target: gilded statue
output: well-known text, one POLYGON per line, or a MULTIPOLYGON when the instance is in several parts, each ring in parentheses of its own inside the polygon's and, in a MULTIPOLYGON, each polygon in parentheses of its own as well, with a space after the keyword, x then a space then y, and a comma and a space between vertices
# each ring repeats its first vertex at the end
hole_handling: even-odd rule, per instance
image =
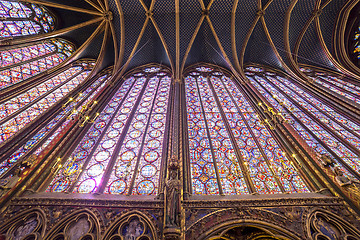
POLYGON ((351 178, 348 177, 344 175, 343 171, 339 167, 335 167, 334 170, 336 177, 335 176, 336 181, 339 185, 343 187, 344 186, 352 185, 352 184, 358 187, 360 186, 360 182, 358 180, 351 178))
POLYGON ((325 154, 320 154, 318 158, 319 162, 325 167, 334 167, 335 163, 336 163, 329 155, 325 154))
POLYGON ((15 170, 13 175, 6 178, 0 180, 0 197, 1 197, 7 193, 10 189, 14 187, 19 180, 20 179, 21 171, 19 168, 15 169, 15 170))
POLYGON ((166 182, 166 224, 169 226, 180 226, 180 202, 181 186, 181 182, 178 177, 178 173, 179 167, 177 163, 176 162, 172 162, 169 167, 169 176, 167 181, 166 182))

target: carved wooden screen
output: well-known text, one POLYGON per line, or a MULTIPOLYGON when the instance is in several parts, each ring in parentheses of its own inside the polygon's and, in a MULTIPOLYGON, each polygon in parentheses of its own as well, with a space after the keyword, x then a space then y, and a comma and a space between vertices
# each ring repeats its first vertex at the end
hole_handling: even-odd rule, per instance
POLYGON ((209 67, 199 67, 190 72, 185 78, 186 104, 190 159, 193 194, 226 194, 265 193, 307 192, 308 190, 303 181, 270 132, 261 122, 256 112, 241 89, 235 84, 231 78, 222 72, 209 67))

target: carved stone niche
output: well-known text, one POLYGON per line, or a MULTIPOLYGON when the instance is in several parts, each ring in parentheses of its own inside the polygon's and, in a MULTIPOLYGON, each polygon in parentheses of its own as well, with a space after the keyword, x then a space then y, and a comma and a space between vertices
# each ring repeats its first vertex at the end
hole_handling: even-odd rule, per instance
POLYGON ((309 214, 306 223, 306 230, 308 239, 319 240, 338 240, 342 239, 351 240, 360 240, 360 231, 356 229, 353 225, 343 219, 340 218, 336 215, 328 211, 322 209, 318 209, 309 214))
POLYGON ((23 212, 12 217, 7 221, 0 226, 0 234, 5 235, 7 240, 35 240, 42 239, 45 233, 46 224, 46 219, 45 214, 42 210, 38 209, 32 209, 23 212))
POLYGON ((138 211, 132 211, 121 215, 118 219, 113 222, 104 235, 103 240, 153 240, 157 239, 155 229, 150 220, 147 216, 138 211))
POLYGON ((95 240, 100 239, 100 231, 99 222, 97 218, 94 213, 87 209, 81 209, 83 210, 76 211, 67 216, 61 221, 51 228, 51 231, 46 235, 45 239, 60 240, 95 240))
POLYGON ((287 240, 288 238, 283 237, 266 230, 250 226, 239 226, 237 227, 232 227, 227 229, 223 231, 217 235, 212 237, 211 240, 236 239, 249 240, 281 240, 279 239, 287 240))

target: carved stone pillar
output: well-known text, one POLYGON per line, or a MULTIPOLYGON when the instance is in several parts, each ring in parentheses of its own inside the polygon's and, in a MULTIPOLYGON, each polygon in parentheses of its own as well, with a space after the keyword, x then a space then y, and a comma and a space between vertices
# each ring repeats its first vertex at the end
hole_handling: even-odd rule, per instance
POLYGON ((168 168, 168 175, 165 187, 165 219, 164 238, 168 240, 175 240, 180 239, 181 233, 181 187, 182 189, 181 181, 179 178, 179 167, 178 162, 173 157, 168 168))

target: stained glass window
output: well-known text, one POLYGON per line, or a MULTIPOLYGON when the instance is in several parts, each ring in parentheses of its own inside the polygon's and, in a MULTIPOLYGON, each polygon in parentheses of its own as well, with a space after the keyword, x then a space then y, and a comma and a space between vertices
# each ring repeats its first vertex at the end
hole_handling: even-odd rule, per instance
POLYGON ((5 141, 32 121, 38 116, 54 105, 58 101, 67 95, 71 93, 71 91, 85 80, 89 74, 94 63, 83 63, 69 67, 65 70, 60 71, 60 73, 41 84, 5 102, 0 105, 1 116, 0 123, 0 135, 1 137, 0 142, 5 141))
POLYGON ((185 78, 186 104, 190 160, 193 194, 227 194, 266 193, 307 192, 308 189, 292 164, 266 127, 261 122, 259 117, 242 92, 230 78, 221 72, 208 67, 198 67, 185 78))
POLYGON ((0 50, 0 90, 7 87, 35 76, 46 70, 53 68, 62 62, 74 52, 74 47, 69 42, 62 39, 53 39, 29 45, 18 46, 0 50))
POLYGON ((70 117, 74 117, 80 112, 82 108, 92 100, 93 100, 97 93, 102 90, 105 85, 106 80, 109 76, 108 74, 104 74, 96 79, 90 86, 80 93, 76 94, 76 95, 70 103, 64 107, 62 112, 60 112, 57 116, 47 123, 48 124, 44 127, 31 138, 22 146, 7 159, 0 164, 0 175, 2 174, 16 163, 18 159, 22 157, 26 154, 28 155, 34 153, 39 154, 60 132, 64 127, 68 124, 70 117))
POLYGON ((169 97, 171 85, 170 73, 166 70, 159 67, 150 67, 139 70, 125 79, 112 98, 107 104, 87 133, 72 153, 67 157, 67 161, 50 184, 47 191, 52 192, 74 192, 85 193, 102 192, 110 194, 145 195, 158 194, 160 167, 164 154, 164 141, 167 130, 169 97))
POLYGON ((316 69, 308 67, 303 67, 299 69, 315 81, 315 83, 340 95, 350 100, 360 104, 360 85, 357 81, 352 81, 351 78, 340 75, 341 74, 332 73, 328 71, 323 71, 316 69))
POLYGON ((353 52, 355 56, 359 59, 360 59, 360 26, 358 26, 355 32, 353 40, 354 44, 353 52))
POLYGON ((45 33, 52 31, 55 27, 55 23, 54 18, 50 12, 43 7, 33 4, 18 2, 0 0, 0 38, 14 37, 30 35, 45 33))
POLYGON ((247 76, 253 86, 284 116, 285 116, 293 127, 314 151, 320 154, 326 154, 332 158, 343 170, 347 175, 352 176, 355 172, 359 172, 360 168, 359 154, 358 150, 360 146, 360 126, 355 122, 338 113, 312 95, 307 92, 290 78, 286 78, 274 73, 268 74, 258 73, 254 74, 251 69, 247 69, 247 76))

